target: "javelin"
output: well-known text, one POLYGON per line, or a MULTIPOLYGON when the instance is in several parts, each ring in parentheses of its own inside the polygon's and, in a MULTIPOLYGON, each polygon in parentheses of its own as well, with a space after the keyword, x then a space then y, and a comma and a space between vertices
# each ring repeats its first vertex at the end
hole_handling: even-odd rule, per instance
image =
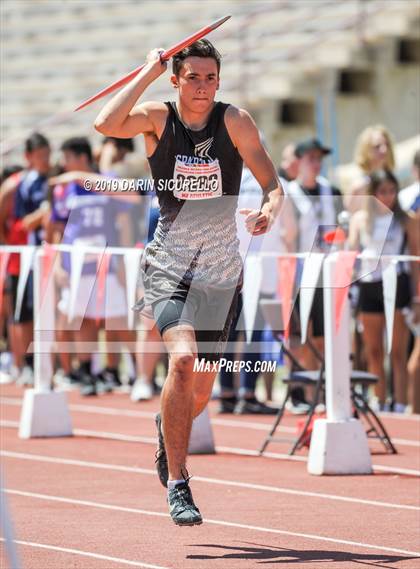
MULTIPOLYGON (((174 55, 217 28, 230 18, 232 16, 228 15, 203 28, 162 53, 161 58, 162 61, 167 61, 174 55)), ((77 107, 74 112, 80 110, 88 105, 112 92, 126 84, 131 80, 144 68, 146 64, 143 64, 125 76, 86 100, 77 107)))

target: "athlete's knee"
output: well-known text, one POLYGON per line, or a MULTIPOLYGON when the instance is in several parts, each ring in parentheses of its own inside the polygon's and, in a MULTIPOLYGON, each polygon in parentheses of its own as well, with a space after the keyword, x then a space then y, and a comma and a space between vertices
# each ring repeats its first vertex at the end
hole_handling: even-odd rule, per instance
POLYGON ((192 379, 194 361, 196 356, 191 352, 183 352, 181 353, 172 353, 170 356, 170 366, 176 375, 183 379, 192 379))

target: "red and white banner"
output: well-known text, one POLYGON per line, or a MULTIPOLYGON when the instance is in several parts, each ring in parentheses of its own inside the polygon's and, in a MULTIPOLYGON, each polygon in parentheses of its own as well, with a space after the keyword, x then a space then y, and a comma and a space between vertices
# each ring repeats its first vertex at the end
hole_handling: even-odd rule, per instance
POLYGON ((338 251, 336 256, 338 256, 334 274, 335 304, 335 326, 336 332, 340 328, 341 317, 345 301, 347 297, 349 288, 352 281, 353 269, 356 258, 358 254, 356 251, 338 251))
MULTIPOLYGON (((19 276, 16 295, 16 303, 14 317, 16 321, 19 320, 21 312, 23 301, 24 294, 29 276, 30 272, 33 267, 34 257, 36 249, 35 246, 27 246, 21 249, 20 256, 20 265, 19 276)), ((45 292, 46 287, 40 290, 45 292)))
POLYGON ((251 340, 258 306, 262 276, 262 258, 253 255, 246 257, 244 272, 243 295, 243 311, 245 324, 246 338, 248 344, 251 340))
MULTIPOLYGON (((71 262, 70 285, 70 296, 68 318, 68 322, 72 322, 74 318, 81 277, 83 268, 85 253, 85 249, 80 246, 74 246, 71 251, 71 262)), ((88 301, 90 297, 91 291, 87 294, 84 290, 82 297, 85 301, 85 304, 83 314, 85 313, 88 301)))
POLYGON ((106 317, 106 283, 111 257, 111 253, 104 252, 102 256, 98 256, 97 261, 97 271, 96 275, 97 279, 96 302, 96 321, 98 325, 100 320, 100 319, 106 317))
POLYGON ((382 272, 383 293, 384 301, 384 309, 386 325, 387 345, 387 353, 391 353, 393 338, 393 332, 395 309, 395 304, 397 288, 397 261, 381 260, 382 272))
POLYGON ((297 259, 294 257, 280 257, 278 260, 278 295, 281 300, 283 327, 284 325, 284 337, 286 341, 289 337, 290 331, 290 318, 292 311, 292 300, 296 271, 297 259))
POLYGON ((127 312, 129 329, 134 329, 134 312, 132 309, 136 301, 137 284, 139 276, 140 261, 143 253, 142 249, 136 248, 138 249, 131 250, 124 253, 124 260, 126 288, 127 312))
POLYGON ((300 315, 301 337, 301 343, 304 344, 307 339, 307 332, 309 319, 315 293, 322 267, 325 255, 322 253, 312 253, 305 259, 304 263, 300 286, 300 302, 299 307, 300 315))

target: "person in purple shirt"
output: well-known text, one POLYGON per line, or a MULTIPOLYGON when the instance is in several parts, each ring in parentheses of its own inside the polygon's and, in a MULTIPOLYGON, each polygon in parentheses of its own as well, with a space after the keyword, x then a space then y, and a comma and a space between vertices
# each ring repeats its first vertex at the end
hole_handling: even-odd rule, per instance
MULTIPOLYGON (((125 289, 121 283, 122 277, 122 259, 112 255, 106 280, 104 306, 97 306, 97 254, 85 254, 84 261, 74 314, 70 314, 70 289, 71 257, 69 253, 62 252, 60 266, 56 271, 57 281, 62 288, 58 309, 68 321, 69 316, 74 316, 71 327, 74 331, 80 365, 81 391, 82 395, 93 395, 97 393, 96 378, 92 372, 91 353, 83 352, 83 343, 97 341, 97 320, 106 318, 106 336, 108 341, 134 340, 125 336, 132 334, 126 327, 127 307, 125 289)), ((75 180, 65 185, 61 184, 54 187, 51 220, 55 228, 54 241, 66 244, 97 247, 104 250, 108 246, 132 246, 129 213, 130 205, 105 193, 89 192, 75 180)), ((93 172, 91 145, 86 138, 78 137, 65 141, 62 146, 65 171, 93 172)), ((117 368, 119 354, 109 352, 106 373, 113 376, 110 383, 115 385, 119 383, 117 368)))

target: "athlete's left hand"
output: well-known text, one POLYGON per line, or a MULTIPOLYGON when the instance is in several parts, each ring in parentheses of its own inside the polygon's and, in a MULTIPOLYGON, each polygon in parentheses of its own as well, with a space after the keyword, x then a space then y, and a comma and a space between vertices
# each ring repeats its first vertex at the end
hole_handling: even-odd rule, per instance
POLYGON ((263 209, 261 210, 243 208, 239 210, 239 214, 246 215, 245 221, 246 227, 248 232, 255 236, 264 234, 270 229, 273 221, 272 214, 267 212, 263 209))

